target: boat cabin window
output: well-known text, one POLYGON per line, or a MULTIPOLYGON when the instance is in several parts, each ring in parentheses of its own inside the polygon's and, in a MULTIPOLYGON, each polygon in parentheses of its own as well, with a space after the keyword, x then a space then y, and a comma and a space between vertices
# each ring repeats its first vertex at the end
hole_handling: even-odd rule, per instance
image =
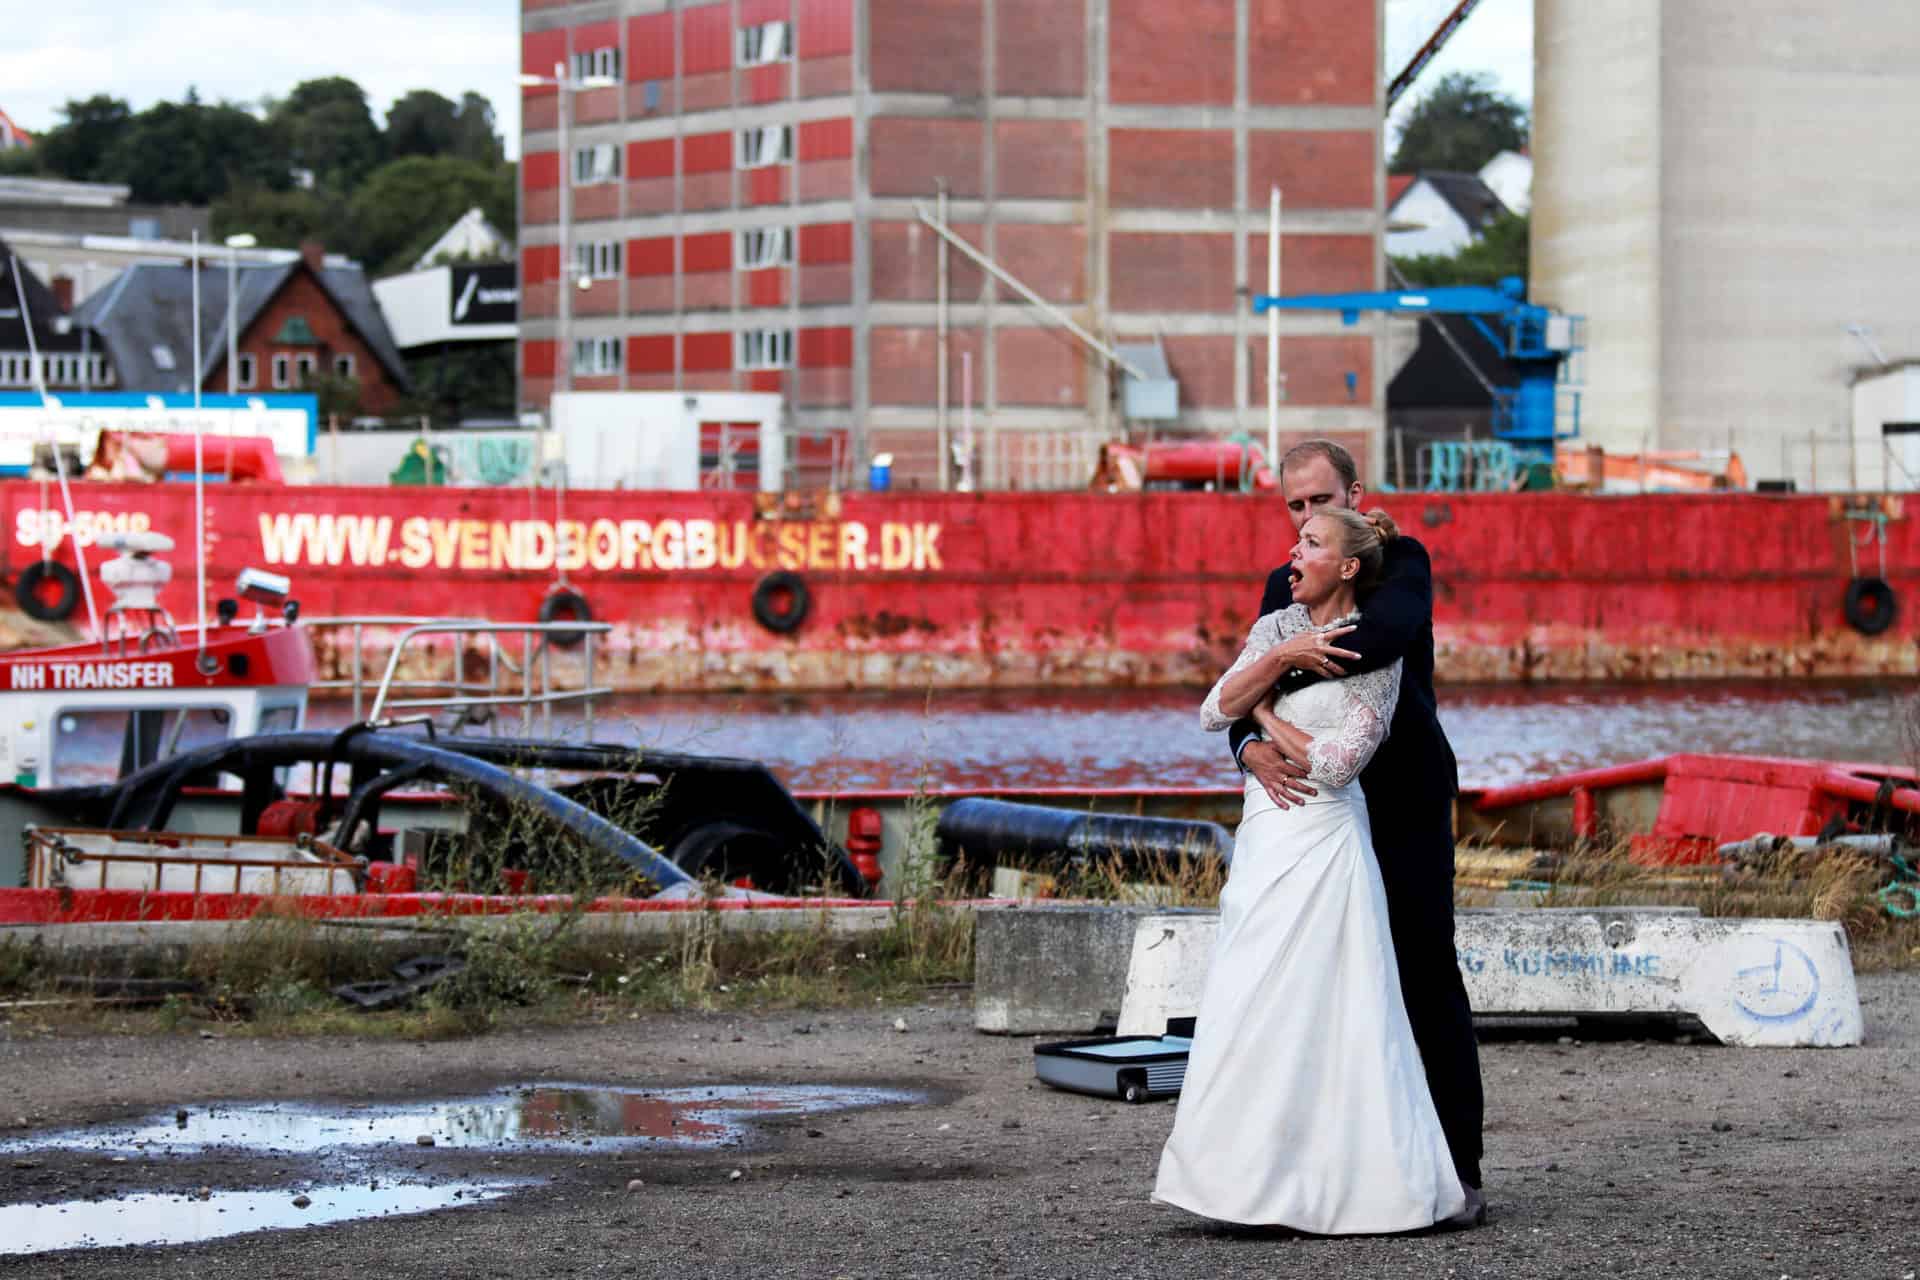
POLYGON ((49 783, 63 786, 108 783, 162 759, 228 739, 232 732, 233 711, 223 706, 94 709, 62 709, 54 715, 49 783))
MULTIPOLYGON (((301 706, 297 704, 263 706, 259 714, 257 732, 261 735, 294 732, 300 728, 301 706)), ((274 782, 285 792, 291 788, 294 780, 294 766, 284 764, 273 771, 274 782)), ((309 769, 307 787, 311 787, 309 769)))
POLYGON ((261 734, 273 734, 297 731, 299 727, 300 707, 293 705, 268 706, 261 710, 257 731, 261 734))

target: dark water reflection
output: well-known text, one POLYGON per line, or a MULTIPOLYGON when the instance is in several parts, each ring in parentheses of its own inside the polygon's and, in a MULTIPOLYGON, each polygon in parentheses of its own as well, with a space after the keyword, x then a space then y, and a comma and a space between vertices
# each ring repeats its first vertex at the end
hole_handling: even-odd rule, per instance
POLYGON ((596 1139, 678 1147, 715 1147, 741 1144, 754 1118, 803 1114, 920 1101, 920 1093, 871 1087, 827 1085, 754 1086, 716 1085, 651 1090, 575 1084, 545 1084, 504 1090, 476 1097, 391 1104, 254 1103, 205 1105, 136 1122, 20 1139, 0 1144, 0 1152, 34 1152, 50 1150, 115 1151, 155 1156, 218 1150, 295 1155, 348 1151, 406 1154, 422 1143, 438 1148, 590 1147, 596 1139))
MULTIPOLYGON (((197 1192, 119 1192, 91 1199, 0 1204, 0 1255, 38 1253, 82 1247, 175 1244, 260 1231, 307 1227, 477 1205, 528 1185, 523 1181, 465 1181, 401 1172, 400 1165, 423 1169, 422 1148, 589 1152, 599 1146, 710 1149, 743 1145, 757 1119, 925 1101, 919 1091, 836 1085, 717 1085, 654 1090, 548 1082, 459 1099, 366 1104, 270 1103, 204 1104, 119 1124, 0 1141, 0 1152, 21 1155, 59 1151, 118 1152, 131 1177, 143 1163, 214 1151, 261 1160, 326 1159, 336 1180, 321 1184, 265 1163, 230 1165, 224 1172, 286 1185, 204 1188, 197 1192), (347 1167, 360 1173, 354 1181, 337 1179, 347 1167)), ((37 1161, 15 1161, 15 1168, 31 1168, 37 1161)))
MULTIPOLYGON (((1232 781, 1223 737, 1199 729, 1197 690, 1126 690, 934 694, 691 695, 623 697, 596 727, 596 737, 654 747, 759 757, 797 789, 937 786, 1220 785, 1232 781)), ((1741 682, 1452 687, 1441 691, 1442 715, 1467 785, 1499 784, 1679 751, 1729 752, 1906 764, 1901 723, 1919 687, 1915 682, 1741 682)))

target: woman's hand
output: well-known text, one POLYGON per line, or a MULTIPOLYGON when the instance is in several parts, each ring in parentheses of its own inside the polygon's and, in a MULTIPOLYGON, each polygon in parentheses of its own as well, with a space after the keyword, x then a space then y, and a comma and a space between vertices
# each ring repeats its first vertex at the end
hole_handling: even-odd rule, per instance
POLYGON ((1283 664, 1279 671, 1298 670, 1315 675, 1336 678, 1345 675, 1345 670, 1339 663, 1339 659, 1357 659, 1362 655, 1334 645, 1333 641, 1355 629, 1354 625, 1349 624, 1322 631, 1303 631, 1289 638, 1268 652, 1283 664))
POLYGON ((1284 809, 1303 804, 1318 792, 1307 780, 1309 769, 1308 751, 1312 744, 1311 737, 1277 715, 1270 701, 1263 700, 1250 713, 1262 731, 1265 740, 1247 743, 1241 755, 1242 763, 1263 785, 1278 808, 1284 809))

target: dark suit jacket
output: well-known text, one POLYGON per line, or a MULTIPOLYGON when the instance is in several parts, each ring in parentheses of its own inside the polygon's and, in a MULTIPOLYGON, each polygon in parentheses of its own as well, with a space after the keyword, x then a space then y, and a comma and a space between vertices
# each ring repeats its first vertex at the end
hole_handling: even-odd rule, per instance
MULTIPOLYGON (((1387 738, 1360 776, 1377 834, 1385 820, 1414 809, 1431 812, 1429 804, 1409 805, 1410 800, 1439 800, 1458 791, 1455 758, 1438 720, 1434 688, 1433 589, 1430 559, 1424 547, 1415 539, 1400 535, 1387 545, 1381 581, 1360 600, 1361 618, 1355 629, 1334 642, 1363 656, 1342 663, 1350 674, 1377 670, 1400 658, 1404 662, 1398 703, 1387 738)), ((1270 574, 1260 606, 1260 617, 1293 603, 1288 573, 1283 567, 1270 574)), ((1236 758, 1242 742, 1258 728, 1250 716, 1237 722, 1229 732, 1236 758)), ((1282 689, 1315 680, 1319 677, 1293 670, 1281 679, 1282 689)))

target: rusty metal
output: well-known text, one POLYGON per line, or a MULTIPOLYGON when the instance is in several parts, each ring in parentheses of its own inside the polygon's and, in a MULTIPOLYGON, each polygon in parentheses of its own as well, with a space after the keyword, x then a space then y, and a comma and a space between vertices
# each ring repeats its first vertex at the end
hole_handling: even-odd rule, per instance
MULTIPOLYGON (((1294 533, 1277 501, 1257 495, 1149 492, 816 494, 569 492, 565 523, 530 518, 526 491, 231 487, 213 510, 209 581, 219 585, 250 563, 290 575, 308 618, 392 602, 414 615, 533 620, 562 560, 569 582, 612 627, 595 649, 610 686, 624 692, 1208 685, 1240 647, 1270 567, 1284 560, 1294 533), (753 620, 753 586, 774 568, 802 575, 814 605, 798 630, 777 635, 753 620)), ((1879 637, 1860 636, 1843 618, 1853 512, 1882 518, 1888 581, 1896 593, 1920 592, 1920 531, 1897 496, 1690 494, 1623 496, 1492 494, 1390 494, 1378 500, 1429 549, 1434 567, 1438 679, 1449 683, 1757 677, 1786 679, 1920 674, 1915 608, 1879 637)), ((82 529, 152 528, 191 542, 190 495, 177 486, 87 485, 80 495, 82 529)), ((0 526, 13 531, 12 557, 34 556, 52 513, 38 513, 37 485, 0 483, 0 526)), ((402 679, 485 678, 485 653, 446 650, 398 670, 402 679)), ((351 679, 351 646, 316 629, 319 668, 330 679, 351 679)), ((192 575, 177 575, 163 601, 178 614, 192 612, 192 575)), ((364 663, 385 662, 392 637, 368 632, 364 663)), ((557 672, 578 655, 552 654, 557 672)))

